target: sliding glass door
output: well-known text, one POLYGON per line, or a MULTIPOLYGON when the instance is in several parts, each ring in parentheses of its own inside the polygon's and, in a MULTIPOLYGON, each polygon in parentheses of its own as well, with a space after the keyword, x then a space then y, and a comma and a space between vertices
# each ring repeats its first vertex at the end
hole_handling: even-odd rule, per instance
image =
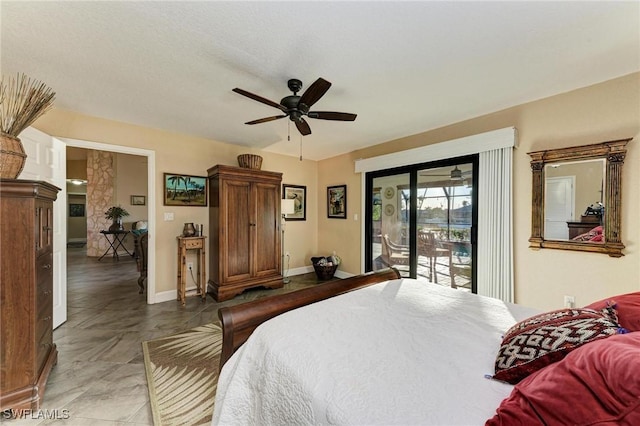
POLYGON ((476 207, 477 156, 461 158, 368 173, 366 178, 367 204, 365 215, 367 225, 365 258, 367 270, 376 270, 391 266, 397 268, 403 277, 417 278, 438 284, 475 292, 474 265, 477 212, 476 207))

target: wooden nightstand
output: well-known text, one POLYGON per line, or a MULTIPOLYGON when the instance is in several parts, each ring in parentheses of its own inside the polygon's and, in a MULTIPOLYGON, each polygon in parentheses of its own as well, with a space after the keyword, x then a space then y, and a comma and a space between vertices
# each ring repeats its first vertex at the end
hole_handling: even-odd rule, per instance
POLYGON ((203 303, 206 299, 206 263, 205 236, 188 237, 178 236, 178 255, 177 257, 178 265, 177 286, 178 296, 177 300, 184 306, 186 302, 186 284, 188 272, 186 259, 188 250, 197 250, 197 269, 196 284, 197 286, 195 295, 201 296, 203 303))

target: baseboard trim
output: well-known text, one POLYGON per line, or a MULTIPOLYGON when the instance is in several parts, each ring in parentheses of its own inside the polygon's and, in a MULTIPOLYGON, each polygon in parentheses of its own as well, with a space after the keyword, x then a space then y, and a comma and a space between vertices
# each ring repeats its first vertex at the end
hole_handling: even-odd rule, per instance
MULTIPOLYGON (((155 299, 154 303, 159 303, 171 301, 177 301, 177 290, 170 290, 155 294, 155 299)), ((295 268, 289 271, 288 277, 314 272, 313 266, 305 266, 301 267, 295 268)), ((337 270, 335 273, 335 277, 343 279, 351 277, 355 275, 344 271, 337 270)), ((190 288, 186 288, 188 293, 190 290, 194 290, 197 288, 194 286, 190 288)))

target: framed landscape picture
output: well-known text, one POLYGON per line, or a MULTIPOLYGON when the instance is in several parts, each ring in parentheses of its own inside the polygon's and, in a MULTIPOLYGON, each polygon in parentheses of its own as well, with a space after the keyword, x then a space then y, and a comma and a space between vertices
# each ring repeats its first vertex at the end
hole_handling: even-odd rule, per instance
POLYGON ((285 215, 285 220, 289 221, 294 220, 306 220, 306 186, 296 185, 283 184, 283 199, 293 199, 295 212, 293 214, 289 214, 285 215))
POLYGON ((334 186, 327 187, 327 196, 328 218, 335 218, 346 219, 347 209, 347 196, 346 185, 340 185, 334 186))
POLYGON ((142 195, 131 195, 130 200, 130 204, 133 205, 145 205, 146 203, 146 196, 142 195))
POLYGON ((167 173, 164 173, 163 183, 164 195, 164 205, 171 206, 207 206, 207 177, 167 173))

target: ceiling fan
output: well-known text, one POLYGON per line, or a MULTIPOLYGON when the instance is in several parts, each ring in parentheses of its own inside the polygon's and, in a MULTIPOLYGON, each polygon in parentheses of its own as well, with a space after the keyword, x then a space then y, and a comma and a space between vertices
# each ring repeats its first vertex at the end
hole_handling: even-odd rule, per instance
POLYGON ((465 176, 471 174, 472 172, 471 170, 465 171, 460 170, 457 165, 450 172, 449 174, 431 174, 427 171, 419 174, 422 176, 443 177, 447 177, 451 180, 464 180, 465 176))
POLYGON ((301 96, 296 95, 302 88, 302 82, 297 79, 292 79, 288 80, 288 87, 294 94, 287 96, 281 100, 279 104, 270 100, 238 88, 234 88, 233 91, 257 101, 281 110, 284 114, 258 119, 244 123, 250 125, 263 123, 287 117, 294 122, 300 133, 305 136, 311 134, 311 130, 309 125, 304 118, 304 116, 316 119, 344 121, 354 121, 357 115, 350 113, 323 111, 310 111, 310 109, 327 91, 331 87, 331 83, 319 77, 301 96))

